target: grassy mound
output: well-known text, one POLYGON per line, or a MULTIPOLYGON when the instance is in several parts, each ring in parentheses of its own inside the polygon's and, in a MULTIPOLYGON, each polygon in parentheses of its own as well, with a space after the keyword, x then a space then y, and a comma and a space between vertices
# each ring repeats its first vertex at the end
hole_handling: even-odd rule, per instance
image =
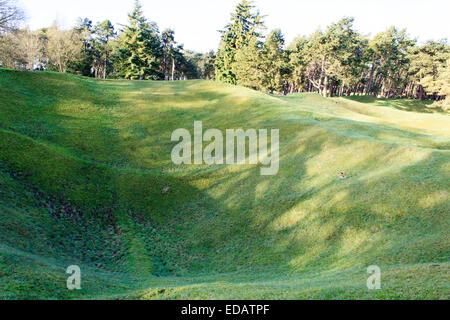
POLYGON ((71 299, 84 298, 142 298, 146 299, 189 298, 295 299, 300 298, 447 298, 449 258, 449 175, 450 117, 443 113, 400 110, 389 102, 342 98, 325 99, 315 94, 297 94, 284 97, 271 96, 238 87, 204 81, 164 82, 100 81, 63 74, 18 72, 2 69, 0 78, 0 299, 21 298, 71 299), (258 166, 175 166, 171 160, 171 133, 179 127, 192 131, 194 120, 202 120, 204 129, 280 128, 280 170, 277 176, 261 176, 258 166), (82 291, 66 290, 66 267, 79 264, 82 271, 82 291), (382 270, 382 290, 368 291, 366 267, 377 264, 382 270), (338 177, 340 171, 346 171, 346 180, 338 177), (171 192, 161 192, 167 184, 171 192))

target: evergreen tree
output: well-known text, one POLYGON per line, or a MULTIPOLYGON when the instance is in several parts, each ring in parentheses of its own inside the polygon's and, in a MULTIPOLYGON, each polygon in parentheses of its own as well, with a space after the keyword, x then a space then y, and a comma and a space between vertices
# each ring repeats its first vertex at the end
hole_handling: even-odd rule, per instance
POLYGON ((340 81, 342 87, 346 79, 348 84, 352 80, 351 76, 356 68, 361 64, 363 55, 359 35, 353 31, 353 18, 344 18, 339 21, 329 26, 325 32, 318 30, 312 36, 306 47, 305 51, 309 62, 308 71, 308 79, 313 86, 325 97, 333 93, 333 86, 340 81))
POLYGON ((162 47, 163 57, 162 64, 163 72, 165 79, 169 79, 174 80, 174 75, 176 66, 175 59, 176 50, 175 45, 175 40, 174 31, 170 29, 167 29, 162 32, 162 47))
POLYGON ((127 79, 136 79, 140 80, 149 79, 155 80, 164 78, 160 71, 160 60, 162 56, 162 49, 157 27, 155 23, 149 23, 143 15, 142 8, 138 0, 136 0, 134 9, 129 15, 129 25, 125 27, 120 38, 120 44, 118 56, 118 70, 123 77, 127 79))
POLYGON ((289 87, 288 91, 291 93, 299 91, 307 91, 309 87, 309 84, 306 78, 306 72, 308 64, 306 57, 306 51, 308 40, 306 37, 300 37, 295 39, 289 46, 287 50, 287 53, 289 57, 289 67, 290 71, 289 78, 289 87))
POLYGON ((284 49, 284 45, 285 41, 280 29, 275 29, 269 33, 263 47, 262 59, 264 76, 263 85, 264 88, 271 93, 276 92, 280 93, 281 92, 286 93, 288 76, 290 72, 289 67, 289 60, 287 52, 284 49))
POLYGON ((409 60, 408 57, 408 52, 415 42, 409 39, 405 30, 398 30, 394 27, 390 27, 389 29, 378 34, 370 41, 369 46, 371 54, 371 70, 366 93, 373 91, 377 93, 381 90, 380 94, 384 97, 389 97, 394 96, 398 93, 398 89, 404 85, 403 81, 407 73, 409 60), (374 77, 378 80, 374 84, 374 77))
POLYGON ((184 80, 190 78, 198 78, 199 76, 197 70, 195 66, 191 61, 187 59, 184 50, 183 45, 178 45, 173 47, 170 54, 171 64, 171 68, 170 77, 171 81, 177 80, 184 80))
POLYGON ((82 43, 82 54, 80 59, 74 65, 74 69, 79 73, 84 76, 89 76, 93 73, 91 72, 94 62, 94 44, 93 42, 94 28, 91 20, 87 18, 82 19, 80 18, 77 23, 74 29, 82 43))
POLYGON ((324 95, 332 96, 336 91, 336 87, 339 86, 338 95, 342 96, 345 84, 357 89, 362 83, 362 75, 367 67, 364 64, 364 54, 366 46, 366 41, 358 33, 353 30, 354 18, 344 18, 329 27, 326 32, 326 40, 330 45, 331 53, 329 57, 329 67, 327 73, 329 77, 328 86, 325 90, 324 95))
POLYGON ((236 78, 236 84, 257 90, 264 90, 264 85, 263 56, 260 41, 255 37, 250 39, 248 44, 236 51, 235 60, 232 71, 236 78))
POLYGON ((450 58, 448 58, 445 65, 441 68, 438 80, 440 86, 439 95, 445 98, 435 103, 435 106, 441 107, 442 109, 447 111, 450 110, 450 58))
POLYGON ((216 70, 216 80, 223 82, 235 84, 237 83, 236 75, 233 71, 233 65, 235 61, 235 57, 237 50, 249 44, 251 39, 255 38, 259 39, 261 36, 260 31, 264 26, 262 20, 263 17, 258 12, 254 12, 254 6, 252 2, 248 0, 242 0, 237 6, 235 11, 231 17, 231 21, 221 32, 222 35, 221 42, 217 55, 215 64, 216 70))
POLYGON ((108 20, 103 21, 105 22, 100 23, 95 27, 96 43, 95 47, 96 47, 98 54, 98 63, 95 64, 99 66, 99 72, 97 72, 97 77, 101 77, 104 79, 106 79, 108 73, 108 69, 112 66, 111 65, 110 57, 113 49, 112 48, 111 40, 115 38, 117 34, 112 23, 108 20))
POLYGON ((211 51, 206 54, 204 61, 204 66, 203 71, 201 77, 204 79, 210 80, 214 80, 215 78, 215 64, 216 56, 215 52, 211 50, 211 51))
MULTIPOLYGON (((410 66, 409 70, 411 75, 418 85, 422 87, 424 92, 428 95, 438 96, 441 90, 442 84, 439 78, 440 74, 444 69, 447 61, 450 57, 450 51, 448 46, 445 41, 435 42, 437 41, 429 41, 420 47, 413 47, 410 51, 410 66)), ((419 88, 420 92, 422 94, 421 88, 419 88)), ((421 94, 419 98, 423 98, 421 94)))

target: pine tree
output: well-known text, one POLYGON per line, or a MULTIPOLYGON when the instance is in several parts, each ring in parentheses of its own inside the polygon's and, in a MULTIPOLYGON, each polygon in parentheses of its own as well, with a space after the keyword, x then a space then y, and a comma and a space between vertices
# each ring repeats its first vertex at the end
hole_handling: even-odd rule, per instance
POLYGON ((444 97, 446 98, 441 101, 437 102, 436 105, 446 111, 450 110, 450 58, 448 58, 445 65, 440 71, 440 73, 438 79, 440 85, 440 89, 439 94, 444 97))
POLYGON ((289 46, 287 50, 287 53, 289 57, 289 67, 290 71, 289 78, 289 92, 291 93, 299 91, 307 91, 309 87, 306 77, 306 72, 308 64, 307 62, 305 50, 309 40, 305 37, 300 37, 295 39, 289 46))
POLYGON ((162 32, 162 45, 163 57, 162 64, 163 72, 165 79, 170 79, 174 80, 175 64, 175 40, 174 31, 170 29, 167 29, 162 32))
POLYGON ((438 95, 442 85, 439 79, 440 72, 445 68, 446 62, 450 55, 450 51, 444 40, 440 42, 433 41, 429 41, 421 46, 412 48, 410 51, 410 66, 409 70, 412 76, 417 83, 422 86, 427 95, 438 95))
POLYGON ((257 90, 263 90, 264 88, 263 58, 260 41, 255 37, 250 39, 248 44, 236 51, 235 60, 232 67, 232 71, 236 78, 236 84, 257 90))
POLYGON ((330 25, 323 33, 321 30, 316 31, 305 46, 306 58, 308 62, 308 68, 307 72, 309 82, 325 97, 333 94, 336 83, 341 82, 341 94, 343 87, 345 81, 348 84, 354 80, 352 76, 355 70, 361 65, 363 54, 360 37, 357 33, 352 30, 353 22, 353 18, 344 18, 339 21, 330 25))
POLYGON ((329 54, 327 58, 329 63, 326 73, 328 80, 327 86, 324 90, 324 96, 332 96, 335 91, 336 85, 340 85, 339 95, 342 95, 345 84, 349 85, 355 88, 361 84, 361 75, 366 66, 363 65, 364 59, 364 51, 366 47, 366 43, 358 33, 353 30, 353 25, 354 19, 346 17, 336 23, 332 24, 327 30, 325 34, 325 40, 328 46, 329 54))
POLYGON ((252 1, 242 0, 238 5, 231 17, 231 22, 221 31, 222 35, 221 42, 216 59, 216 80, 223 82, 235 84, 237 83, 236 75, 233 71, 233 65, 235 61, 235 57, 237 50, 249 44, 252 38, 261 38, 260 30, 264 28, 261 15, 253 10, 255 8, 252 1))
POLYGON ((106 79, 108 71, 108 68, 110 68, 110 58, 112 50, 111 40, 117 35, 112 24, 108 19, 103 22, 98 24, 95 29, 97 48, 99 55, 99 63, 101 72, 99 72, 99 77, 106 79))
POLYGON ((395 96, 404 84, 403 82, 407 73, 409 60, 408 57, 408 52, 415 42, 409 39, 404 29, 399 31, 395 27, 391 27, 384 32, 379 33, 371 40, 369 44, 371 55, 371 75, 369 79, 367 93, 373 90, 376 94, 381 89, 380 95, 384 97, 388 97, 395 96), (373 78, 378 79, 377 83, 373 83, 373 78))
POLYGON ((82 52, 80 60, 74 65, 74 69, 79 73, 84 76, 90 76, 94 60, 94 28, 91 20, 87 18, 82 19, 80 17, 74 29, 82 43, 82 52))
POLYGON ((271 93, 275 92, 282 93, 280 92, 286 93, 288 76, 290 72, 289 67, 289 61, 287 53, 284 49, 284 45, 285 41, 280 29, 276 29, 271 31, 266 40, 263 46, 263 51, 262 58, 264 78, 263 83, 264 88, 271 93))
POLYGON ((202 78, 209 80, 214 80, 215 78, 215 65, 216 55, 214 51, 210 51, 210 52, 206 54, 205 58, 203 71, 202 78))
POLYGON ((162 50, 157 27, 155 23, 149 23, 143 15, 142 8, 138 0, 136 0, 134 9, 129 15, 129 25, 125 27, 121 36, 118 58, 119 64, 118 68, 121 75, 127 79, 136 79, 140 80, 149 79, 155 80, 163 78, 159 67, 159 63, 162 56, 162 50))

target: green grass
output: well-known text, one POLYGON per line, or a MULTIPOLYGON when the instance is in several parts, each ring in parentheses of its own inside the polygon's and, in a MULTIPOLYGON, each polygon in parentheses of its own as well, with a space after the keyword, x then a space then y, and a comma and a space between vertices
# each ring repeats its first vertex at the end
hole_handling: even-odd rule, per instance
POLYGON ((423 112, 425 105, 398 110, 397 102, 364 98, 323 98, 314 94, 297 94, 284 97, 272 96, 238 87, 206 81, 165 82, 101 81, 50 72, 22 72, 0 69, 0 299, 204 299, 365 299, 447 299, 449 295, 449 176, 450 116, 441 112, 423 112), (204 129, 261 128, 280 128, 280 170, 277 176, 261 176, 258 166, 175 166, 171 160, 171 133, 178 128, 193 130, 194 120, 202 120, 204 129), (65 268, 74 264, 82 268, 82 291, 67 291, 65 268), (382 270, 382 290, 368 291, 366 267, 377 264, 382 270), (170 194, 161 193, 165 185, 170 185, 170 194), (349 176, 343 180, 337 176, 343 170, 349 176))
POLYGON ((347 99, 368 104, 372 106, 387 107, 393 108, 404 111, 411 111, 421 113, 434 113, 438 112, 442 113, 445 111, 441 109, 433 107, 433 100, 425 100, 421 101, 416 99, 412 99, 408 98, 400 99, 377 98, 374 96, 367 96, 369 95, 360 96, 356 95, 354 96, 347 97, 347 99))

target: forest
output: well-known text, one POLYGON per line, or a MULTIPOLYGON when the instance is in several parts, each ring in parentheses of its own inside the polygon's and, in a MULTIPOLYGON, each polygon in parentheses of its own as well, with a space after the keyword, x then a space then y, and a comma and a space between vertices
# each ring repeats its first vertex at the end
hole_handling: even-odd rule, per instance
POLYGON ((372 95, 382 98, 410 98, 435 100, 433 106, 448 110, 450 102, 450 48, 446 39, 428 41, 420 43, 409 35, 406 29, 399 29, 394 26, 371 37, 360 33, 354 27, 354 18, 345 17, 323 29, 318 29, 311 35, 297 37, 291 44, 286 44, 282 31, 278 29, 267 31, 263 17, 252 1, 242 0, 232 13, 229 23, 220 31, 220 45, 216 52, 201 53, 186 50, 176 40, 174 30, 168 29, 160 31, 158 25, 145 17, 140 2, 135 0, 134 8, 128 15, 128 24, 117 29, 110 20, 95 23, 88 18, 81 18, 71 30, 62 30, 56 22, 47 28, 36 30, 20 27, 23 13, 13 0, 0 0, 0 65, 5 68, 66 72, 103 79, 170 80, 205 79, 238 85, 273 94, 285 94, 299 92, 317 92, 325 97, 357 95, 372 95))

